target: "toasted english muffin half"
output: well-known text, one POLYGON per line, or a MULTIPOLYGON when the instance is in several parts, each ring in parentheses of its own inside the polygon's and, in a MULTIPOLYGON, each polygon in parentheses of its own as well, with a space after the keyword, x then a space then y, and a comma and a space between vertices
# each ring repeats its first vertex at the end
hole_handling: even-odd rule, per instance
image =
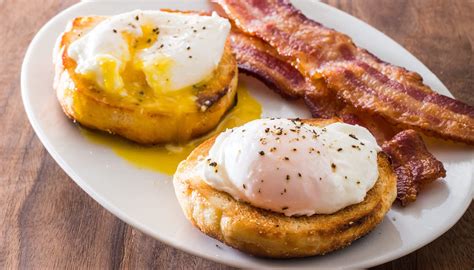
POLYGON ((133 141, 144 144, 151 144, 175 142, 184 142, 206 133, 216 127, 223 116, 235 103, 238 75, 237 64, 229 43, 226 43, 223 55, 211 78, 192 87, 196 97, 195 106, 192 110, 181 113, 176 113, 172 111, 165 111, 153 100, 139 94, 132 95, 125 98, 108 93, 83 78, 75 72, 76 62, 68 56, 67 50, 70 44, 88 32, 106 17, 92 16, 89 17, 79 17, 72 20, 66 30, 58 40, 54 53, 55 75, 54 87, 60 104, 65 114, 70 118, 89 128, 101 130, 120 135, 133 141))
MULTIPOLYGON (((379 177, 375 184, 368 192, 364 201, 347 207, 332 214, 316 214, 311 216, 289 217, 282 214, 255 207, 247 203, 238 201, 225 192, 219 191, 208 185, 202 178, 198 165, 200 156, 207 156, 209 150, 212 146, 216 137, 213 137, 203 143, 194 150, 185 161, 181 162, 174 176, 173 182, 177 198, 187 219, 202 232, 230 246, 247 253, 258 256, 276 258, 288 258, 301 257, 324 254, 347 246, 373 229, 382 221, 396 197, 396 179, 387 157, 382 153, 378 153, 378 163, 379 177)), ((302 120, 310 125, 323 126, 338 121, 333 119, 325 120, 315 120, 302 120)))

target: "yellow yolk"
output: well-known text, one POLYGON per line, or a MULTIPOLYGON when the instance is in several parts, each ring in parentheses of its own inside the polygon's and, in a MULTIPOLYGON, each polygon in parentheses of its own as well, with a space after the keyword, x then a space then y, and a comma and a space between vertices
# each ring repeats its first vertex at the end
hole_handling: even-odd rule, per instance
MULTIPOLYGON (((173 64, 172 60, 163 56, 157 57, 151 61, 147 62, 141 61, 137 54, 146 49, 156 42, 159 33, 150 25, 143 25, 141 28, 143 35, 138 38, 126 32, 121 33, 128 44, 129 49, 130 61, 125 61, 125 66, 120 69, 116 60, 112 57, 106 55, 98 57, 99 65, 103 76, 102 87, 105 92, 122 96, 122 98, 143 101, 145 98, 149 103, 158 104, 162 110, 176 113, 183 112, 187 112, 196 110, 195 97, 192 87, 187 87, 183 89, 175 91, 166 91, 169 85, 170 69, 173 64)), ((93 73, 82 75, 90 81, 96 81, 99 79, 93 73)))
POLYGON ((202 16, 198 14, 178 13, 155 10, 135 11, 115 15, 109 17, 93 27, 90 31, 70 44, 67 50, 68 55, 76 62, 75 71, 78 76, 82 76, 95 87, 93 92, 99 92, 103 90, 102 94, 107 95, 112 99, 125 101, 129 104, 141 104, 142 100, 151 103, 164 97, 189 95, 194 93, 192 86, 206 82, 211 77, 223 55, 227 38, 231 27, 229 21, 219 16, 215 13, 209 16, 202 16), (173 92, 182 92, 177 95, 173 92))
POLYGON ((143 35, 138 38, 126 32, 120 33, 128 43, 130 60, 120 59, 126 64, 120 68, 115 58, 108 55, 99 55, 97 59, 103 78, 97 78, 93 73, 83 74, 83 77, 93 82, 98 82, 98 86, 102 85, 103 90, 110 94, 133 95, 139 92, 146 92, 149 94, 155 94, 159 95, 165 92, 167 88, 169 79, 169 71, 172 64, 172 60, 165 57, 160 57, 146 63, 142 62, 138 57, 138 53, 147 48, 156 42, 158 34, 151 25, 143 25, 141 28, 143 35), (101 80, 100 84, 97 80, 101 80))
POLYGON ((154 91, 157 95, 165 93, 167 88, 169 87, 169 71, 172 64, 172 60, 165 58, 155 59, 152 63, 146 63, 142 69, 145 75, 148 84, 154 91))
MULTIPOLYGON (((158 59, 154 59, 152 63, 143 63, 138 56, 141 51, 149 47, 156 42, 158 34, 151 25, 143 25, 141 28, 143 35, 137 38, 128 32, 120 33, 128 44, 130 60, 120 59, 126 64, 119 70, 116 59, 106 56, 102 56, 98 57, 99 65, 103 78, 103 86, 104 90, 111 94, 116 93, 126 93, 131 96, 137 91, 144 91, 151 88, 155 92, 160 93, 166 90, 166 83, 169 71, 172 61, 164 57, 158 59)), ((92 78, 91 79, 96 80, 99 78, 92 78)))
POLYGON ((236 127, 261 117, 262 110, 261 106, 249 93, 242 85, 238 85, 238 101, 235 107, 230 110, 215 130, 199 138, 185 144, 179 145, 151 146, 142 146, 123 139, 119 137, 96 131, 92 131, 84 128, 80 128, 81 133, 89 140, 94 143, 110 147, 116 154, 137 167, 151 170, 170 175, 174 173, 178 164, 188 156, 193 149, 205 140, 223 131, 228 128, 236 127))
POLYGON ((133 65, 136 70, 142 71, 145 77, 145 83, 158 95, 165 93, 169 86, 170 76, 170 69, 173 63, 171 59, 161 56, 147 62, 144 62, 137 60, 136 53, 149 47, 156 42, 158 34, 155 29, 150 25, 145 25, 141 27, 143 36, 135 40, 132 40, 132 46, 130 46, 130 54, 134 60, 134 64, 133 65))
POLYGON ((155 30, 158 28, 155 28, 151 25, 142 25, 141 28, 143 35, 140 37, 135 39, 135 44, 131 44, 134 45, 129 47, 136 50, 141 50, 149 47, 156 42, 159 33, 155 30))
POLYGON ((99 65, 102 71, 103 77, 103 84, 106 91, 111 92, 115 92, 123 88, 124 84, 120 75, 117 63, 115 60, 109 57, 100 57, 99 60, 99 65))

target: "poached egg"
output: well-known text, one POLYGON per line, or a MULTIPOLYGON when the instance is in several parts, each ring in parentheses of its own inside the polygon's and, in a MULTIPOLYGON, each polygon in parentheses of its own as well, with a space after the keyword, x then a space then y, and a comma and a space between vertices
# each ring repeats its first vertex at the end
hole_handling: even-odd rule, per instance
POLYGON ((274 211, 290 216, 296 215, 331 214, 350 205, 363 201, 368 191, 373 187, 379 176, 377 158, 377 153, 381 150, 372 134, 364 127, 342 123, 335 123, 322 127, 313 126, 297 120, 281 119, 259 119, 233 129, 228 129, 217 137, 207 156, 201 159, 202 176, 209 185, 232 196, 236 200, 243 201, 257 207, 274 211))
POLYGON ((210 16, 204 16, 188 13, 181 13, 149 10, 145 11, 136 10, 107 18, 101 22, 69 46, 67 53, 77 64, 75 72, 94 82, 101 88, 111 93, 117 93, 123 96, 127 95, 127 90, 140 89, 147 85, 155 94, 167 93, 187 88, 204 81, 212 76, 222 57, 226 41, 230 28, 229 20, 219 17, 215 12, 210 16))

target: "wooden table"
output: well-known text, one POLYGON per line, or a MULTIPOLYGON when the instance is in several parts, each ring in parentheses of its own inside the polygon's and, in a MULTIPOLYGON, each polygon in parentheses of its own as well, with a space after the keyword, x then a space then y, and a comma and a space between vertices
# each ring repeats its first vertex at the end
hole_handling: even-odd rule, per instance
MULTIPOLYGON (((132 228, 105 210, 77 186, 59 167, 48 154, 35 135, 25 115, 20 96, 20 67, 26 49, 31 39, 41 26, 53 16, 76 1, 45 0, 41 1, 19 0, 0 0, 0 108, 0 163, 0 269, 11 268, 151 268, 228 268, 224 266, 188 254, 167 246, 132 228)), ((443 0, 418 1, 400 0, 370 0, 344 1, 330 0, 329 3, 367 22, 390 36, 410 51, 429 67, 445 84, 457 98, 474 106, 474 0, 447 1, 443 0)), ((430 244, 402 258, 377 267, 377 269, 421 268, 426 269, 471 269, 474 265, 474 207, 473 203, 459 222, 448 232, 430 244)))

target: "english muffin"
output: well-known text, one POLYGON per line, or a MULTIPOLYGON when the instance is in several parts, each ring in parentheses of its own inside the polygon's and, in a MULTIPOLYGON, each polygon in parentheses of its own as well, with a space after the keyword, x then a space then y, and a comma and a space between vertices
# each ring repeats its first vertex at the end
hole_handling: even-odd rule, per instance
POLYGON ((230 26, 227 20, 214 15, 160 11, 135 11, 110 17, 91 16, 75 18, 58 40, 54 55, 55 70, 56 74, 54 87, 62 109, 68 117, 87 127, 117 134, 139 143, 150 144, 187 141, 211 130, 217 125, 223 116, 235 103, 236 90, 238 74, 236 61, 230 47, 227 37, 230 26))
MULTIPOLYGON (((174 177, 173 183, 178 200, 187 219, 202 232, 230 246, 247 253, 258 256, 276 258, 289 258, 309 256, 326 253, 342 248, 371 231, 382 221, 396 197, 396 178, 393 172, 389 161, 382 151, 375 154, 375 164, 378 173, 372 185, 360 202, 349 205, 332 213, 322 214, 307 212, 301 212, 297 215, 290 215, 284 211, 277 212, 273 209, 263 209, 270 207, 274 204, 278 207, 278 200, 258 206, 236 197, 233 191, 235 186, 228 189, 224 183, 219 190, 210 185, 202 168, 209 165, 213 168, 219 168, 215 161, 208 160, 210 150, 215 143, 217 137, 213 137, 196 148, 185 161, 181 162, 174 177)), ((338 121, 337 119, 321 120, 301 120, 306 125, 325 127, 338 121)), ((342 150, 336 149, 331 151, 341 152, 350 151, 360 146, 355 139, 351 148, 342 150)), ((279 184, 279 180, 268 177, 269 188, 279 184)), ((258 191, 249 196, 250 200, 266 190, 259 186, 258 191)), ((277 129, 279 141, 284 136, 285 130, 281 131, 277 129)), ((269 156, 269 152, 259 151, 262 158, 269 156)), ((300 181, 295 172, 296 179, 287 177, 287 181, 300 181)), ((268 129, 276 128, 270 126, 265 127, 265 132, 274 132, 268 129)), ((248 191, 250 187, 244 185, 242 191, 248 191)), ((301 166, 312 166, 310 162, 301 166)), ((294 152, 303 150, 299 149, 293 148, 294 152)), ((262 180, 254 181, 250 178, 252 184, 262 180)), ((242 159, 251 158, 243 155, 242 159)), ((235 168, 240 171, 246 168, 235 168)), ((265 175, 274 175, 269 172, 265 175)), ((253 173, 251 177, 257 177, 253 173)), ((241 131, 231 131, 246 133, 241 131)), ((339 163, 344 166, 343 162, 339 163)))

